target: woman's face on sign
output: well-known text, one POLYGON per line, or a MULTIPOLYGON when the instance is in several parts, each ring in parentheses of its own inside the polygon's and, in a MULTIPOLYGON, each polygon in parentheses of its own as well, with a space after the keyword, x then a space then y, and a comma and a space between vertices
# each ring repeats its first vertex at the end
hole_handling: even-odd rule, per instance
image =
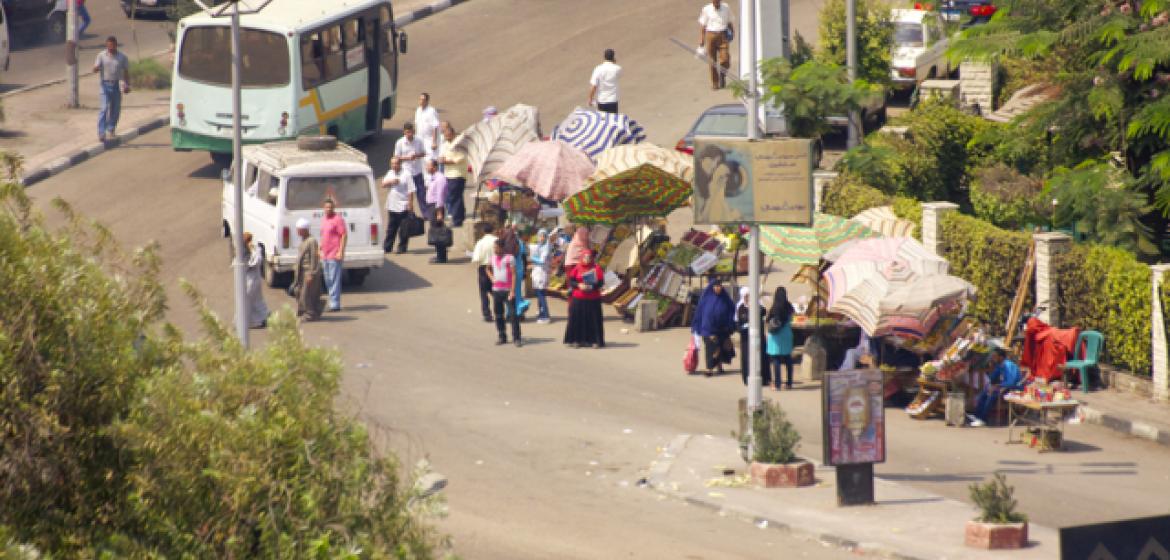
POLYGON ((731 180, 731 168, 725 164, 720 164, 713 170, 711 180, 712 194, 724 195, 731 180))

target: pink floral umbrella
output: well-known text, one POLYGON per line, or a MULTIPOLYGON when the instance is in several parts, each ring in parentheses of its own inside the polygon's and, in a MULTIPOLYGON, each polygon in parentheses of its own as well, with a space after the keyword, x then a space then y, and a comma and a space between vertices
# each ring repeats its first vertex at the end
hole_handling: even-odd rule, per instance
POLYGON ((522 146, 515 154, 511 156, 493 173, 493 177, 515 185, 527 187, 543 198, 559 202, 580 191, 585 187, 587 178, 595 171, 595 164, 584 152, 562 141, 533 141, 522 146))

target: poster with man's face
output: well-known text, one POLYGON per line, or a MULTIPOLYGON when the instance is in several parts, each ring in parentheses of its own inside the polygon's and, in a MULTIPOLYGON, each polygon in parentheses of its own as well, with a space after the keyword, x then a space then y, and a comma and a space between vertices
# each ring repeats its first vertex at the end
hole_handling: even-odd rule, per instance
POLYGON ((695 138, 694 165, 694 223, 699 224, 750 223, 796 225, 812 225, 813 179, 812 174, 813 146, 811 140, 786 138, 757 141, 708 137, 695 138))

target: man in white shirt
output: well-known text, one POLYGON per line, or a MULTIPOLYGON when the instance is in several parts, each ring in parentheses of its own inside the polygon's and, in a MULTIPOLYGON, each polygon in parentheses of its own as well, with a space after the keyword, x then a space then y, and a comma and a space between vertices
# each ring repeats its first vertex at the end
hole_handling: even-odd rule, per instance
POLYGON ((729 6, 720 0, 713 0, 710 4, 703 7, 698 21, 700 26, 700 39, 699 48, 705 49, 705 53, 710 61, 710 76, 713 90, 724 87, 724 75, 730 67, 729 33, 734 34, 731 10, 729 6), (722 69, 722 73, 716 66, 716 62, 722 69))
POLYGON ((439 131, 440 123, 437 111, 430 103, 430 94, 425 92, 420 94, 419 105, 416 109, 414 119, 417 135, 425 147, 427 159, 435 159, 439 143, 439 131))
POLYGON ((382 187, 389 189, 386 200, 386 207, 389 217, 386 234, 383 246, 385 254, 393 251, 394 239, 398 237, 399 245, 397 254, 402 254, 406 252, 409 239, 406 229, 401 226, 407 217, 414 214, 414 200, 417 196, 416 184, 412 176, 405 168, 399 158, 395 157, 391 159, 391 168, 385 176, 382 182, 382 187))
POLYGON ((424 143, 415 135, 415 125, 411 122, 406 122, 403 127, 403 135, 395 144, 392 156, 400 161, 403 169, 411 175, 416 186, 423 186, 422 164, 427 152, 424 143))
POLYGON ((588 105, 592 106, 595 100, 599 111, 618 114, 619 88, 618 81, 621 74, 622 68, 615 63, 615 53, 613 49, 605 49, 604 54, 604 62, 594 68, 590 81, 590 88, 588 105))
POLYGON ((489 295, 492 289, 492 283, 487 271, 491 263, 495 243, 497 238, 494 234, 494 225, 488 221, 484 226, 484 235, 476 242, 472 254, 471 261, 477 268, 477 281, 481 307, 481 312, 485 322, 494 322, 490 304, 489 295))

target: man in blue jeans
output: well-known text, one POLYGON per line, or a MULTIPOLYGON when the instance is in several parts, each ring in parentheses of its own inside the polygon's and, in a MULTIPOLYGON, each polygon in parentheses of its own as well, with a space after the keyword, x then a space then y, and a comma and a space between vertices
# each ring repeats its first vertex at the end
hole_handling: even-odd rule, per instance
POLYGON ((981 392, 976 399, 976 409, 975 414, 967 416, 971 426, 980 427, 986 424, 988 414, 997 401, 1005 393, 1012 390, 1018 390, 1023 387, 1024 381, 1018 366, 1007 357, 1007 351, 1002 348, 995 348, 991 357, 991 363, 994 368, 989 375, 989 383, 981 392))
POLYGON ((130 92, 129 62, 127 57, 118 51, 118 40, 113 36, 109 36, 106 40, 106 49, 100 52, 96 57, 93 71, 99 73, 101 92, 101 106, 98 122, 98 136, 100 141, 112 140, 120 114, 121 102, 121 96, 130 92), (118 87, 121 80, 121 88, 118 87))

